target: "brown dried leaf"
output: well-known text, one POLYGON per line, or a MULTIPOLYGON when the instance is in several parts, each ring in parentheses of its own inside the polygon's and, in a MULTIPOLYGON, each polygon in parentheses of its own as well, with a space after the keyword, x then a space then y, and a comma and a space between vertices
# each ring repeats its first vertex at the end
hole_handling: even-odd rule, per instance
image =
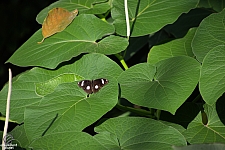
POLYGON ((77 15, 78 14, 78 10, 77 9, 71 12, 68 11, 68 10, 61 8, 53 8, 53 9, 49 11, 48 15, 45 19, 42 25, 42 32, 43 38, 41 42, 38 42, 39 44, 43 42, 45 38, 46 38, 58 32, 60 32, 64 30, 73 20, 77 15))

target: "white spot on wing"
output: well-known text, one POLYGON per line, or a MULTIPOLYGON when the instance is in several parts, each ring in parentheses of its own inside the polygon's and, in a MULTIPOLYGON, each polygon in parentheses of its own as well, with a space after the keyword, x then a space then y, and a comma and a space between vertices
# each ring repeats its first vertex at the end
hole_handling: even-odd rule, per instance
POLYGON ((100 87, 97 85, 95 85, 95 89, 98 89, 100 87))
POLYGON ((90 90, 90 86, 87 86, 86 89, 89 90, 90 90))
POLYGON ((81 86, 84 86, 84 81, 81 81, 81 86))
POLYGON ((105 83, 104 79, 101 79, 102 84, 104 85, 105 83))

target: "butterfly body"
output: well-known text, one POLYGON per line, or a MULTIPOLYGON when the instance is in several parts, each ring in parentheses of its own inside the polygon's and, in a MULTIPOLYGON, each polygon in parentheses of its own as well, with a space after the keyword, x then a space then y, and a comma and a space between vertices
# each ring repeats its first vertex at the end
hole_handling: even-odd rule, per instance
POLYGON ((78 86, 83 89, 86 93, 90 94, 98 92, 99 90, 109 82, 107 79, 101 78, 100 79, 92 80, 83 80, 78 82, 78 86))

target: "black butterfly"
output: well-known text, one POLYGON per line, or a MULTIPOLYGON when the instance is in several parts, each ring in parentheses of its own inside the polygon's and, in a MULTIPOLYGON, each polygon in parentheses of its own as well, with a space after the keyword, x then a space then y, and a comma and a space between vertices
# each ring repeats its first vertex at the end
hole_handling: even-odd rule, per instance
POLYGON ((101 78, 100 79, 92 80, 83 80, 78 82, 78 86, 83 89, 86 93, 90 94, 98 92, 99 90, 109 82, 107 79, 101 78))

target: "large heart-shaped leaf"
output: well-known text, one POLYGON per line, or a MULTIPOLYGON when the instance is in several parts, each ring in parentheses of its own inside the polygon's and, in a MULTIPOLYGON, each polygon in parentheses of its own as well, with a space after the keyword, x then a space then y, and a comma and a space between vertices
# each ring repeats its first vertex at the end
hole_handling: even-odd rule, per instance
POLYGON ((221 46, 218 46, 212 49, 206 56, 203 61, 202 66, 200 79, 199 86, 201 94, 206 103, 210 104, 210 105, 214 104, 219 97, 225 92, 225 84, 224 86, 225 80, 225 45, 221 46))
POLYGON ((94 52, 106 54, 112 54, 117 53, 123 51, 127 47, 128 43, 127 39, 117 36, 106 36, 113 33, 115 28, 111 25, 99 19, 93 15, 78 15, 75 19, 65 30, 52 36, 48 38, 41 44, 36 44, 42 40, 41 30, 38 31, 26 42, 11 56, 7 62, 10 62, 17 65, 22 66, 40 66, 50 68, 54 68, 61 62, 69 60, 73 57, 85 52, 89 53, 94 52), (95 40, 100 40, 98 42, 95 40), (105 36, 107 37, 103 38, 105 36))
POLYGON ((200 65, 195 59, 189 57, 183 56, 179 56, 177 57, 173 57, 159 62, 155 64, 155 66, 145 63, 136 65, 130 68, 121 74, 119 78, 119 82, 121 86, 121 90, 122 96, 131 102, 135 104, 147 107, 170 111, 173 115, 175 112, 188 97, 192 92, 195 88, 198 82, 200 65))
POLYGON ((113 135, 117 138, 119 143, 120 149, 128 149, 132 150, 143 149, 157 149, 168 150, 172 149, 172 145, 182 146, 186 145, 186 141, 182 135, 177 130, 170 126, 168 126, 158 121, 151 119, 145 118, 119 117, 121 118, 116 118, 110 119, 105 122, 96 128, 95 131, 101 134, 107 131, 113 135), (173 135, 173 138, 171 138, 171 135, 173 135))
POLYGON ((197 30, 195 35, 193 39, 192 48, 193 46, 193 52, 196 56, 199 61, 202 62, 207 53, 215 47, 221 45, 225 45, 225 34, 224 23, 225 23, 223 18, 225 17, 225 10, 221 11, 223 12, 212 14, 203 20, 197 30))
MULTIPOLYGON (((128 6, 129 18, 131 26, 131 36, 140 36, 153 33, 157 31, 161 28, 167 24, 173 23, 179 16, 180 14, 188 11, 196 6, 198 2, 198 0, 188 0, 190 1, 182 0, 167 0, 163 1, 159 0, 129 0, 128 2, 128 6)), ((126 25, 125 21, 124 2, 120 0, 113 0, 112 16, 114 20, 114 24, 116 28, 116 32, 121 35, 126 35, 126 25)))

